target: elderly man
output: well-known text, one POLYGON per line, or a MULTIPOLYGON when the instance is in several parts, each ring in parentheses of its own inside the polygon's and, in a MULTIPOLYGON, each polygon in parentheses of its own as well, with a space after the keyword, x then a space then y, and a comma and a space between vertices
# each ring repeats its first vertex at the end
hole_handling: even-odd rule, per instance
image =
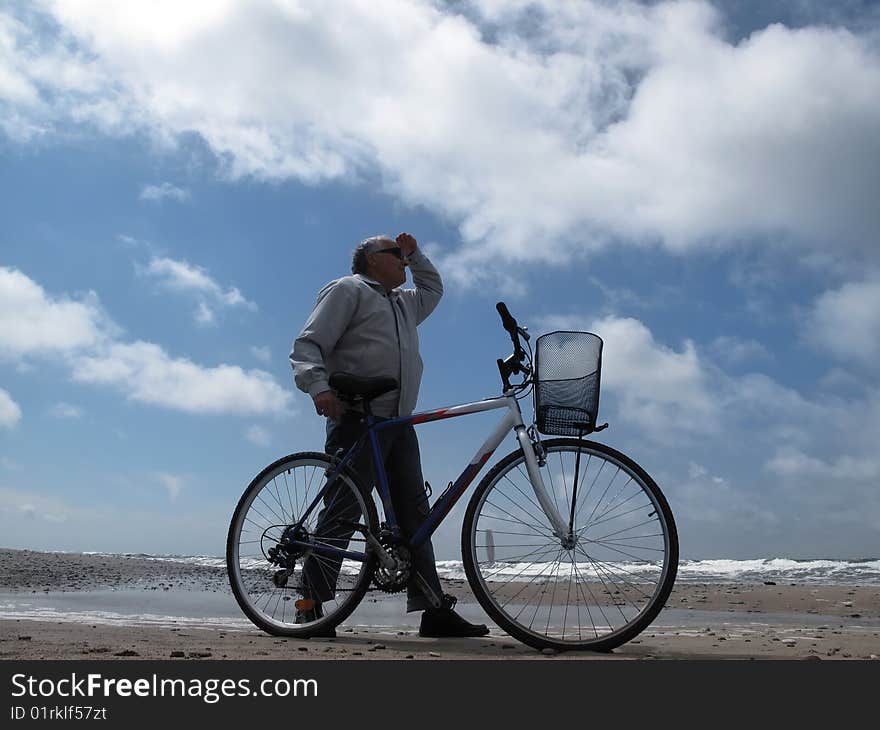
MULTIPOLYGON (((375 236, 360 243, 353 254, 352 275, 329 282, 319 293, 316 306, 294 344, 290 357, 297 386, 312 397, 317 414, 327 417, 325 451, 330 454, 348 450, 362 432, 361 413, 347 409, 330 387, 329 378, 333 372, 350 372, 361 376, 392 377, 400 387, 376 398, 371 404, 372 413, 380 419, 411 414, 415 408, 423 368, 419 350, 417 327, 436 307, 443 293, 441 278, 429 260, 418 248, 416 238, 403 232, 394 240, 386 236, 375 236), (411 270, 415 289, 403 289, 407 264, 411 270)), ((417 438, 412 425, 385 428, 379 435, 395 512, 404 536, 413 535, 428 513, 417 438)), ((451 609, 452 602, 442 594, 431 544, 427 541, 413 556, 413 575, 407 587, 407 612, 422 611, 419 635, 437 637, 486 635, 487 626, 468 623, 451 609), (441 608, 433 607, 425 591, 441 599, 441 608)), ((324 564, 319 571, 313 558, 303 565, 303 589, 316 603, 315 607, 297 616, 298 621, 309 622, 322 617, 321 603, 333 597, 340 564, 338 560, 329 572, 324 564)), ((373 475, 369 450, 363 448, 352 466, 366 478, 373 475)), ((328 520, 329 506, 320 514, 317 534, 328 520)), ((351 505, 333 506, 336 515, 351 505)))

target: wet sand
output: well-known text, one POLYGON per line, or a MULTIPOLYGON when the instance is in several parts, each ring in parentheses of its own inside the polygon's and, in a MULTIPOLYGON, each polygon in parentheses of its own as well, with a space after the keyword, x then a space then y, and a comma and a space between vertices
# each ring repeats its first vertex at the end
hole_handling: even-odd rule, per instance
MULTIPOLYGON (((571 652, 544 654, 519 643, 491 624, 492 634, 480 639, 425 639, 417 636, 416 616, 403 614, 401 605, 382 595, 367 600, 339 630, 336 639, 295 640, 269 636, 251 626, 235 609, 223 569, 137 558, 25 551, 0 549, 0 658, 5 659, 266 659, 389 659, 412 660, 476 659, 598 660, 655 659, 875 659, 880 657, 880 586, 775 585, 679 583, 658 618, 640 636, 610 653, 571 652), (145 614, 163 614, 155 607, 184 608, 151 622, 127 622, 125 601, 144 608, 145 614), (113 621, 76 610, 79 604, 115 610, 113 621), (20 607, 35 604, 57 607, 47 615, 29 615, 20 607), (216 604, 223 609, 203 613, 214 621, 199 621, 199 611, 216 604)), ((465 582, 447 582, 443 589, 459 596, 459 611, 469 618, 485 621, 465 582)))

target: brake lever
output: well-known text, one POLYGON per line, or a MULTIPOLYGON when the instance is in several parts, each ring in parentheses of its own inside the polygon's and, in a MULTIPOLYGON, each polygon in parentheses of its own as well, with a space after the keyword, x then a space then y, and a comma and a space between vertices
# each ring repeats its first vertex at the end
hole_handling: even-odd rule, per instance
POLYGON ((527 327, 521 326, 517 326, 517 330, 522 337, 528 342, 530 340, 530 336, 527 331, 527 327))

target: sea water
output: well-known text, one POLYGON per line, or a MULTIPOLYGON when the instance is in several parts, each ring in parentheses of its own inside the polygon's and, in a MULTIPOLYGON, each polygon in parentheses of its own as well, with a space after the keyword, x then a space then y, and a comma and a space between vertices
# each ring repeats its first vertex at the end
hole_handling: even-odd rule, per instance
MULTIPOLYGON (((865 586, 880 585, 880 558, 852 559, 795 559, 776 557, 752 559, 724 559, 680 560, 676 582, 685 583, 761 583, 765 581, 819 585, 852 585, 865 586)), ((225 558, 221 556, 91 553, 120 558, 133 558, 170 561, 205 567, 225 568, 225 558)), ((538 574, 547 574, 551 569, 539 563, 509 563, 492 569, 499 580, 517 578, 526 580, 538 574)), ((616 569, 629 575, 654 580, 660 568, 654 564, 620 562, 616 564, 606 563, 609 569, 616 569)), ((467 580, 461 560, 439 560, 437 566, 440 577, 449 580, 467 580)), ((590 563, 578 563, 578 571, 583 575, 593 575, 594 569, 590 563)))

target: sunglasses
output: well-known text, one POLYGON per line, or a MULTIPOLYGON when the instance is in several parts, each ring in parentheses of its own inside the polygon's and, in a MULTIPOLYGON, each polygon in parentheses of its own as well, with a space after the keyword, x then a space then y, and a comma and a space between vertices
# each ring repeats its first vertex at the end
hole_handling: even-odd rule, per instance
POLYGON ((383 253, 390 254, 394 256, 400 260, 404 260, 405 257, 400 247, 391 247, 389 248, 382 248, 372 252, 375 253, 383 253))

